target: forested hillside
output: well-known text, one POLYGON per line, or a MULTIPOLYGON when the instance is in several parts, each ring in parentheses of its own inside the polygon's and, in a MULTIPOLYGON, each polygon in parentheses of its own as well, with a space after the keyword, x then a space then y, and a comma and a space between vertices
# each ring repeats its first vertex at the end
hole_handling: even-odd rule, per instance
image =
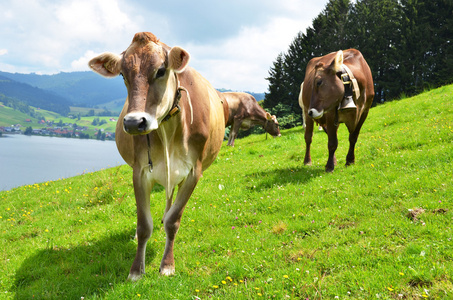
POLYGON ((71 102, 65 98, 48 91, 43 90, 24 83, 18 82, 6 77, 0 75, 0 101, 4 103, 5 105, 19 110, 25 113, 30 113, 24 110, 29 110, 28 105, 39 108, 56 112, 62 115, 66 115, 69 114, 71 102))
POLYGON ((301 122, 301 110, 298 104, 298 94, 305 75, 305 67, 311 58, 324 55, 340 49, 355 48, 361 51, 371 68, 375 85, 375 103, 393 100, 405 95, 413 95, 426 89, 453 83, 453 74, 451 70, 453 63, 453 2, 448 0, 360 0, 356 1, 344 0, 330 0, 323 11, 314 19, 311 26, 297 35, 285 53, 279 54, 269 71, 269 89, 264 101, 264 106, 282 119, 284 126, 292 127, 301 122))

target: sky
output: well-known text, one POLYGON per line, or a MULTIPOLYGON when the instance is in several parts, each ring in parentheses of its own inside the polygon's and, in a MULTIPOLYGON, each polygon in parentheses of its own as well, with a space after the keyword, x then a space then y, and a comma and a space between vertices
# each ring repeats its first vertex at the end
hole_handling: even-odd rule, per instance
POLYGON ((260 93, 268 91, 268 72, 279 53, 286 52, 290 44, 300 31, 305 32, 317 15, 322 12, 328 0, 231 0, 227 1, 211 0, 190 1, 174 0, 157 1, 152 0, 0 0, 0 71, 15 73, 55 74, 60 72, 89 71, 87 64, 90 59, 103 52, 121 53, 129 46, 135 33, 143 31, 152 32, 163 42, 169 46, 181 46, 191 54, 190 65, 202 74, 215 88, 219 88, 260 93))

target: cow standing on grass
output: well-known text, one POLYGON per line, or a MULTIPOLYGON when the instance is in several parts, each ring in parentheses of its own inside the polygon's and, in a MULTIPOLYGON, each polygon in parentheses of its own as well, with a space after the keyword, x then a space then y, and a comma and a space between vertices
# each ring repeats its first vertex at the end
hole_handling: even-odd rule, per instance
POLYGON ((145 272, 145 256, 146 244, 152 233, 153 225, 150 209, 150 193, 155 183, 165 186, 166 196, 166 208, 162 219, 166 233, 166 244, 159 272, 164 275, 172 275, 175 271, 173 247, 184 209, 202 173, 215 159, 222 145, 225 125, 223 106, 217 92, 206 79, 188 65, 190 53, 179 47, 171 48, 158 40, 153 34, 145 32, 135 34, 131 45, 120 55, 105 53, 94 58, 88 63, 92 70, 106 77, 113 77, 121 74, 127 87, 128 95, 116 127, 116 143, 121 156, 133 169, 133 181, 137 210, 137 227, 136 232, 138 243, 136 256, 129 273, 129 279, 137 281, 145 272), (172 200, 176 185, 178 190, 174 204, 172 200))
POLYGON ((256 125, 261 125, 264 129, 267 132, 273 136, 281 136, 278 123, 276 116, 272 116, 261 107, 253 96, 247 93, 237 92, 226 92, 222 93, 227 102, 229 112, 226 127, 231 126, 227 145, 234 146, 234 141, 236 138, 240 129, 246 130, 256 125))
POLYGON ((354 164, 355 160, 354 150, 360 130, 367 116, 374 97, 374 86, 370 68, 360 52, 354 49, 335 52, 324 56, 311 59, 307 66, 304 82, 301 89, 305 127, 305 136, 306 150, 304 164, 311 165, 310 146, 312 141, 314 120, 322 126, 328 135, 328 146, 329 156, 325 168, 326 172, 332 172, 336 163, 335 152, 338 145, 337 130, 340 123, 345 123, 349 132, 349 149, 346 159, 346 165, 354 164))

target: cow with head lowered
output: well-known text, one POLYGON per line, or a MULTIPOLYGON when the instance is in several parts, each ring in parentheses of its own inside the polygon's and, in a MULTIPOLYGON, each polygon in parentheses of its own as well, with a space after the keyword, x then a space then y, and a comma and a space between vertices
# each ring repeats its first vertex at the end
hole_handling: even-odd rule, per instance
POLYGON ((226 127, 231 126, 227 145, 234 146, 234 142, 240 129, 246 130, 256 125, 261 125, 265 131, 275 137, 281 135, 278 122, 276 117, 267 112, 261 107, 253 96, 247 93, 239 92, 224 92, 223 94, 228 106, 228 117, 226 127))
POLYGON ((352 165, 355 161, 354 149, 362 126, 366 119, 374 97, 374 88, 372 76, 369 66, 359 51, 355 49, 335 52, 324 56, 311 59, 307 66, 304 80, 301 90, 305 127, 305 136, 306 150, 304 164, 311 165, 310 148, 312 141, 314 122, 320 123, 328 135, 328 148, 329 156, 325 168, 326 172, 332 172, 336 164, 335 152, 338 145, 337 131, 340 123, 345 123, 349 132, 349 148, 346 158, 346 165, 352 165))
POLYGON ((137 222, 136 235, 138 243, 136 255, 129 274, 129 280, 138 280, 145 272, 145 260, 146 244, 152 233, 153 223, 150 208, 150 193, 156 182, 166 188, 166 206, 162 221, 166 232, 166 244, 159 272, 164 275, 172 275, 175 271, 174 256, 173 251, 175 239, 184 209, 203 172, 215 159, 222 145, 225 125, 223 106, 217 92, 206 79, 188 65, 189 53, 180 47, 170 47, 160 41, 151 33, 143 32, 135 35, 129 47, 120 55, 105 53, 94 58, 88 63, 92 70, 106 77, 123 76, 128 95, 116 127, 116 143, 121 156, 133 168, 133 182, 137 211, 137 222), (176 186, 178 192, 173 203, 173 196, 176 186))

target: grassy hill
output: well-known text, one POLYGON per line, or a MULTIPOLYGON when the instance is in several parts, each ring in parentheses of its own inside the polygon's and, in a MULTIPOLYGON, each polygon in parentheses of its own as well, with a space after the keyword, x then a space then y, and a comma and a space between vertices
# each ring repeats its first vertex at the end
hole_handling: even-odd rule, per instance
POLYGON ((148 244, 146 265, 147 274, 141 281, 134 283, 125 281, 137 247, 134 239, 136 218, 131 168, 124 166, 57 181, 27 186, 0 193, 0 254, 0 293, 4 298, 105 299, 396 299, 453 299, 453 249, 452 245, 453 197, 453 85, 426 92, 418 96, 384 104, 372 109, 357 142, 356 165, 344 167, 347 150, 347 129, 341 124, 339 131, 338 165, 332 174, 323 172, 327 157, 327 135, 315 131, 312 149, 313 166, 304 166, 303 129, 283 130, 281 139, 255 135, 236 141, 234 148, 223 146, 217 160, 204 174, 185 210, 175 246, 176 276, 160 277, 158 270, 165 243, 165 233, 160 221, 165 207, 165 193, 162 188, 154 190, 151 196, 151 209, 154 220, 154 232, 148 244))

